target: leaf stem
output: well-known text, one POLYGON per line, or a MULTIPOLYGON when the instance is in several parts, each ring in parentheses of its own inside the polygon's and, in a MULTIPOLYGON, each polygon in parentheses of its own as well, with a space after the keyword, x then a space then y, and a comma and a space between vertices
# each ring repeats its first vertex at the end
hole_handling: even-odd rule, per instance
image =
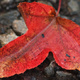
POLYGON ((60 11, 61 5, 61 1, 63 0, 59 0, 58 10, 56 14, 56 18, 57 17, 60 11))

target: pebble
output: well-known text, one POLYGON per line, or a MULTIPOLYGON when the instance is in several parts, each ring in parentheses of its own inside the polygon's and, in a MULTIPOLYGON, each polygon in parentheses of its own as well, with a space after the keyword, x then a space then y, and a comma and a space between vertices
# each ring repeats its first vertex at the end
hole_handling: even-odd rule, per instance
POLYGON ((2 34, 6 32, 8 28, 9 30, 10 26, 12 26, 12 22, 16 19, 17 19, 18 15, 19 17, 19 12, 17 10, 13 10, 13 11, 8 12, 1 15, 0 16, 0 34, 2 34))
POLYGON ((49 1, 39 0, 37 1, 44 4, 46 4, 52 6, 53 6, 49 1))
POLYGON ((69 17, 61 15, 59 16, 62 18, 69 19, 69 17))
POLYGON ((48 77, 53 76, 51 75, 55 75, 56 69, 58 69, 58 68, 54 60, 53 60, 48 67, 45 68, 44 71, 48 77))
POLYGON ((22 73, 22 77, 25 79, 23 80, 49 80, 47 78, 42 72, 35 69, 30 70, 26 71, 23 75, 22 73))
POLYGON ((71 20, 75 22, 76 24, 80 25, 80 16, 78 17, 73 17, 71 20))
POLYGON ((80 80, 80 70, 77 75, 78 80, 80 80))
POLYGON ((56 0, 49 0, 55 3, 58 1, 56 0))
POLYGON ((77 1, 75 0, 70 0, 70 3, 69 1, 68 5, 71 9, 74 13, 75 12, 79 11, 79 5, 77 1))
POLYGON ((19 36, 15 36, 17 35, 11 30, 13 29, 8 29, 10 30, 7 30, 6 34, 4 34, 0 35, 1 46, 2 45, 3 46, 7 44, 11 41, 17 38, 19 36))
POLYGON ((13 10, 13 11, 8 12, 1 15, 0 16, 0 24, 6 25, 7 26, 11 26, 13 21, 16 19, 17 19, 17 18, 20 14, 17 10, 13 10))
POLYGON ((27 29, 28 30, 26 25, 24 21, 22 20, 14 20, 12 26, 13 30, 18 33, 20 34, 18 35, 21 35, 25 33, 26 33, 27 29))
POLYGON ((62 71, 56 71, 56 76, 57 80, 76 80, 75 75, 74 77, 71 73, 62 71))
POLYGON ((33 76, 32 75, 31 80, 38 80, 33 76))
POLYGON ((8 26, 0 24, 0 34, 2 34, 6 32, 8 27, 8 26))
POLYGON ((10 3, 11 3, 15 0, 2 0, 1 3, 1 4, 10 3))

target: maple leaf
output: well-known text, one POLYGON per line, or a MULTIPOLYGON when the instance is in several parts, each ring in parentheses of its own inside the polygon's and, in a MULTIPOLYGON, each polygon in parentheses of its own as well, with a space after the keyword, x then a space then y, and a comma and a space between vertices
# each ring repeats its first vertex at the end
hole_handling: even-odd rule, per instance
POLYGON ((80 70, 80 26, 70 20, 61 18, 62 17, 56 17, 56 13, 54 8, 48 5, 40 3, 35 2, 31 3, 23 2, 24 3, 20 3, 18 6, 19 9, 22 14, 23 17, 28 28, 28 31, 23 35, 14 40, 7 44, 3 47, 0 50, 0 77, 7 77, 11 76, 15 74, 19 74, 22 73, 28 69, 30 69, 34 68, 39 65, 45 60, 48 55, 48 54, 51 50, 52 52, 57 64, 63 68, 67 69, 68 70, 73 70, 77 69, 80 70))

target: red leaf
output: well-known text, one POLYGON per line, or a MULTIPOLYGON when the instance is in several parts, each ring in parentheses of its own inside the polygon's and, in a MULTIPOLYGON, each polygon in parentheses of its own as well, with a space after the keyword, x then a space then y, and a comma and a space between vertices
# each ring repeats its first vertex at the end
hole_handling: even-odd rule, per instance
POLYGON ((0 49, 0 77, 8 77, 14 75, 14 74, 18 74, 23 73, 26 69, 30 69, 35 67, 42 63, 48 55, 49 51, 52 51, 55 59, 59 66, 66 69, 71 70, 77 69, 80 70, 80 38, 79 34, 80 30, 80 26, 76 24, 70 20, 65 19, 58 17, 54 17, 56 16, 55 9, 53 9, 53 7, 40 3, 36 3, 36 2, 31 3, 23 2, 24 3, 20 3, 18 7, 23 16, 24 19, 27 26, 29 30, 23 35, 12 41, 0 49))

